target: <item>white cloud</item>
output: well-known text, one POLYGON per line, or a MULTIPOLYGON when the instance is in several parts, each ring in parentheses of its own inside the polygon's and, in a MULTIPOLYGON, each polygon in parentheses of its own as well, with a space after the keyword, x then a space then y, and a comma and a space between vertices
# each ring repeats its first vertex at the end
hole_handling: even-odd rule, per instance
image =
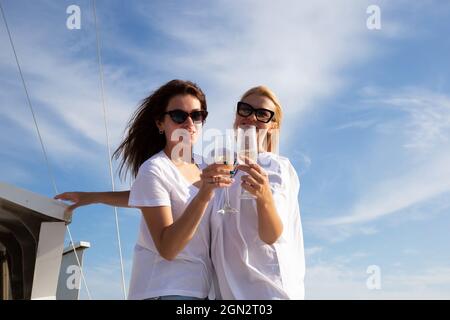
POLYGON ((305 248, 305 254, 308 258, 308 256, 312 256, 317 254, 323 251, 323 247, 317 246, 313 246, 315 247, 305 248))
MULTIPOLYGON (((429 201, 450 191, 450 145, 448 137, 450 136, 450 100, 447 96, 436 94, 415 88, 402 90, 398 95, 390 94, 382 96, 382 91, 374 90, 378 95, 370 100, 372 105, 376 108, 394 108, 405 115, 398 120, 389 120, 379 125, 385 129, 379 132, 379 138, 386 143, 395 135, 403 137, 402 144, 406 149, 401 156, 407 159, 396 175, 370 182, 366 184, 364 193, 349 209, 346 213, 320 221, 324 225, 343 225, 369 222, 407 209, 415 205, 429 201)), ((387 158, 381 158, 380 170, 385 170, 386 164, 391 165, 393 160, 391 155, 391 163, 386 163, 387 158)), ((382 171, 379 176, 383 176, 382 171)))
POLYGON ((357 273, 342 266, 334 265, 324 263, 306 268, 305 288, 305 299, 320 299, 324 300, 331 299, 364 299, 364 295, 367 295, 367 289, 365 285, 365 270, 361 270, 357 273))
POLYGON ((424 168, 420 168, 418 173, 409 176, 399 177, 390 181, 379 182, 372 190, 368 190, 367 195, 362 199, 358 200, 351 210, 350 214, 326 220, 322 223, 326 225, 334 225, 358 223, 371 221, 400 211, 420 202, 426 201, 440 194, 450 191, 450 170, 441 170, 450 161, 450 157, 440 162, 434 162, 424 168), (431 166, 436 164, 436 167, 431 166))
POLYGON ((290 149, 290 155, 289 159, 294 166, 295 166, 297 170, 297 174, 300 176, 303 175, 308 172, 309 168, 311 167, 312 161, 310 156, 303 152, 298 150, 294 150, 290 149))
MULTIPOLYGON (((207 126, 222 128, 231 126, 235 102, 243 91, 251 86, 264 83, 272 87, 279 96, 287 114, 283 136, 287 139, 299 124, 297 119, 317 101, 334 95, 347 81, 341 72, 346 66, 364 61, 372 55, 370 40, 366 37, 365 20, 366 16, 364 3, 344 0, 344 5, 332 6, 325 0, 310 4, 293 1, 288 3, 234 2, 222 1, 213 3, 191 4, 187 7, 156 3, 136 3, 127 13, 142 20, 142 36, 138 42, 129 39, 129 29, 122 29, 116 21, 114 8, 103 7, 98 11, 103 51, 109 126, 112 148, 118 145, 127 121, 142 96, 172 77, 189 78, 200 83, 208 95, 211 114, 207 126), (160 46, 155 46, 155 37, 162 40, 160 46), (120 56, 120 64, 113 60, 120 56)), ((105 132, 101 105, 95 47, 95 32, 88 6, 82 8, 84 17, 82 30, 75 32, 67 30, 56 17, 63 6, 44 1, 35 7, 38 13, 24 12, 9 7, 8 14, 18 54, 52 166, 62 168, 70 166, 73 158, 79 164, 106 168, 105 132)), ((17 107, 13 110, 2 108, 0 113, 7 115, 16 128, 10 133, 32 137, 36 134, 30 117, 11 51, 8 47, 0 53, 0 68, 9 76, 0 78, 11 89, 1 97, 2 104, 17 107)), ((22 144, 22 148, 39 152, 36 140, 31 138, 22 144)), ((301 156, 306 168, 312 163, 308 156, 301 156)), ((17 141, 8 140, 11 150, 17 141)), ((7 44, 6 32, 0 38, 7 44)))
POLYGON ((319 238, 327 241, 331 243, 336 243, 341 242, 349 238, 357 236, 371 236, 378 233, 379 231, 376 227, 372 226, 356 224, 329 224, 329 220, 317 219, 309 220, 304 223, 304 227, 307 232, 313 234, 319 238))
POLYGON ((350 299, 354 300, 363 299, 450 299, 450 268, 446 267, 430 267, 426 269, 412 272, 405 272, 397 271, 391 272, 386 270, 380 265, 380 270, 381 288, 378 290, 368 290, 366 282, 370 274, 366 273, 368 267, 362 267, 358 268, 347 263, 337 262, 333 260, 327 262, 323 261, 317 264, 307 267, 305 285, 306 299, 350 299))
POLYGON ((378 121, 371 119, 367 119, 369 120, 357 120, 345 123, 346 124, 342 124, 336 127, 335 130, 343 130, 353 128, 362 129, 366 129, 374 126, 377 122, 378 121))
POLYGON ((407 116, 407 120, 404 124, 398 123, 403 133, 407 137, 403 147, 412 149, 412 152, 422 151, 425 152, 433 151, 436 147, 441 147, 449 143, 450 123, 450 97, 443 94, 428 91, 421 88, 406 88, 397 94, 387 94, 385 98, 378 96, 373 102, 387 106, 404 112, 407 116))
POLYGON ((223 122, 224 117, 231 119, 234 103, 247 88, 260 84, 266 84, 278 94, 284 106, 285 112, 291 116, 286 119, 286 125, 292 129, 284 132, 290 132, 294 129, 293 120, 302 119, 298 116, 309 109, 315 102, 333 95, 347 82, 341 71, 347 66, 363 61, 372 55, 370 39, 367 37, 365 23, 366 15, 364 2, 347 1, 335 6, 326 1, 317 1, 313 3, 290 1, 281 3, 256 1, 241 2, 219 1, 192 5, 191 11, 185 8, 151 4, 146 3, 140 10, 146 22, 173 40, 171 44, 184 53, 179 55, 170 52, 171 61, 169 66, 182 74, 187 74, 206 84, 213 112, 210 123, 220 128, 231 125, 223 122))
MULTIPOLYGON (((37 5, 35 16, 25 10, 21 19, 13 8, 8 8, 8 16, 13 38, 40 130, 53 172, 63 168, 67 174, 82 170, 88 169, 98 174, 97 182, 105 179, 108 165, 104 119, 100 98, 98 67, 95 52, 94 31, 87 21, 83 28, 78 34, 68 31, 63 25, 59 25, 58 12, 65 16, 65 8, 50 2, 42 2, 37 5), (84 42, 75 49, 70 40, 84 42)), ((16 161, 15 167, 24 166, 31 154, 38 162, 34 163, 34 167, 45 168, 41 149, 36 131, 6 33, 2 27, 0 37, 5 49, 0 52, 1 85, 6 89, 0 92, 1 109, 0 114, 8 124, 7 135, 2 134, 2 144, 3 152, 7 159, 16 161)), ((108 125, 112 152, 120 142, 127 121, 138 102, 133 88, 137 84, 134 78, 124 76, 123 67, 119 65, 110 65, 106 63, 104 68, 106 83, 106 95, 108 110, 108 125)), ((8 181, 17 184, 23 183, 19 175, 8 175, 8 181)), ((34 3, 26 7, 32 11, 34 3)), ((5 172, 11 171, 8 166, 4 167, 5 172)), ((55 180, 63 179, 63 174, 55 180)), ((109 184, 107 179, 104 184, 109 184)))
MULTIPOLYGON (((89 140, 103 146, 105 142, 105 132, 100 98, 97 65, 85 61, 75 60, 60 55, 58 50, 49 52, 47 48, 39 44, 39 38, 29 44, 34 46, 33 54, 26 52, 19 57, 22 68, 25 72, 26 82, 35 111, 38 122, 43 131, 48 131, 44 138, 52 140, 52 132, 56 129, 62 131, 72 129, 76 132, 75 142, 81 138, 89 140), (47 120, 48 115, 54 115, 49 124, 47 120)), ((117 90, 107 92, 108 101, 113 101, 108 103, 109 118, 113 141, 117 141, 136 103, 124 97, 125 92, 117 90)), ((2 113, 9 114, 13 116, 18 125, 29 130, 34 131, 34 122, 24 120, 31 116, 25 116, 29 109, 25 101, 16 100, 12 101, 3 95, 2 100, 9 101, 8 105, 16 106, 14 112, 10 109, 2 108, 2 113)), ((48 143, 51 148, 65 154, 64 150, 59 150, 65 145, 57 141, 49 141, 48 143)), ((15 90, 18 94, 25 95, 21 84, 18 80, 15 90)), ((16 68, 15 63, 9 61, 8 67, 12 69, 16 68)))

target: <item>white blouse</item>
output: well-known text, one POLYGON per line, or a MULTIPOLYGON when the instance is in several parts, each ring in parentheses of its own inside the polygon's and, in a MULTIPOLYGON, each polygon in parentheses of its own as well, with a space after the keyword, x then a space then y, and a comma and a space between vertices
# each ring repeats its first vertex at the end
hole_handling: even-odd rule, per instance
POLYGON ((211 231, 212 235, 211 250, 211 256, 217 277, 216 290, 218 298, 227 299, 304 299, 304 287, 305 265, 303 239, 298 198, 300 184, 295 170, 288 159, 271 153, 261 153, 258 158, 258 164, 267 172, 275 204, 283 224, 283 232, 279 239, 272 245, 268 245, 259 238, 258 229, 257 213, 255 200, 240 200, 239 196, 241 192, 240 178, 244 173, 239 171, 235 177, 235 183, 229 188, 230 202, 233 207, 240 211, 236 214, 220 214, 216 211, 224 205, 224 189, 217 189, 214 203, 211 207, 211 231))

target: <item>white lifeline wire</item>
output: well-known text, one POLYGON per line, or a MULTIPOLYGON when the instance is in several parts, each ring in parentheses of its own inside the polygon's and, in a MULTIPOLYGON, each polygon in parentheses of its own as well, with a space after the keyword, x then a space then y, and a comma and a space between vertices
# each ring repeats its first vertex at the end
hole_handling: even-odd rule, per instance
MULTIPOLYGON (((6 29, 14 55, 16 63, 21 79, 22 83, 26 96, 27 100, 34 122, 44 157, 47 167, 49 176, 52 183, 55 194, 58 194, 58 190, 56 184, 49 162, 44 144, 35 115, 28 92, 27 88, 20 65, 10 31, 7 22, 6 18, 1 1, 0 2, 0 8, 6 29)), ((84 275, 73 241, 71 233, 68 225, 65 225, 69 235, 71 245, 75 255, 82 279, 85 285, 85 288, 89 299, 92 300, 84 275)))
MULTIPOLYGON (((109 137, 107 118, 107 110, 105 100, 104 80, 103 73, 103 69, 101 57, 100 37, 97 19, 96 11, 95 0, 92 0, 93 13, 96 33, 97 51, 97 56, 99 68, 99 75, 100 81, 103 112, 107 144, 109 165, 110 175, 111 179, 112 191, 115 191, 115 186, 113 174, 112 163, 112 158, 109 137)), ((114 207, 115 219, 116 225, 116 229, 118 244, 122 281, 122 286, 124 299, 126 299, 126 291, 124 271, 122 252, 121 245, 121 241, 119 225, 117 207, 114 207)))

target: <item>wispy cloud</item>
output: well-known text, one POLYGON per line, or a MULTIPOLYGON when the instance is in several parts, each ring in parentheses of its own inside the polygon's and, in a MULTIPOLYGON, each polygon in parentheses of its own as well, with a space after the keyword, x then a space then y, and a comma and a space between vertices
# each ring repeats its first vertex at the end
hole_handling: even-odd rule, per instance
POLYGON ((307 299, 421 299, 449 299, 450 295, 450 268, 438 266, 407 272, 399 270, 387 270, 380 265, 380 289, 369 289, 366 284, 367 280, 371 274, 367 274, 367 267, 370 265, 357 267, 349 263, 332 261, 322 261, 314 265, 308 265, 305 282, 307 299))
POLYGON ((315 219, 313 220, 308 220, 304 223, 304 227, 307 231, 309 233, 314 235, 320 239, 325 240, 330 243, 336 243, 341 242, 355 236, 371 236, 379 233, 379 228, 365 224, 331 224, 329 220, 319 219, 315 219))
MULTIPOLYGON (((289 117, 285 119, 284 142, 294 135, 300 114, 308 109, 317 101, 333 95, 348 81, 339 72, 351 63, 364 61, 372 56, 371 45, 364 23, 366 16, 364 4, 347 1, 348 6, 337 6, 329 11, 329 3, 321 1, 313 5, 294 1, 286 4, 222 1, 173 7, 173 4, 140 2, 128 8, 124 13, 129 19, 139 17, 138 27, 142 36, 138 41, 130 35, 131 30, 117 23, 115 7, 101 6, 98 11, 104 59, 109 128, 113 147, 118 145, 127 121, 141 98, 151 90, 170 78, 188 78, 200 83, 208 95, 211 112, 207 127, 225 128, 231 126, 235 102, 244 90, 258 84, 267 84, 277 92, 289 117), (161 39, 161 46, 155 46, 154 38, 161 39)), ((35 9, 40 14, 20 13, 24 17, 19 20, 17 8, 9 7, 10 24, 28 87, 52 166, 63 169, 74 158, 80 164, 106 167, 106 142, 100 98, 98 71, 95 48, 95 35, 90 5, 82 5, 83 22, 81 31, 68 31, 59 19, 64 6, 42 1, 35 9), (39 30, 30 35, 31 28, 39 30)), ((9 76, 0 80, 11 89, 1 95, 2 105, 15 107, 0 110, 16 127, 10 131, 13 135, 30 137, 22 144, 22 148, 39 152, 39 146, 32 137, 36 135, 18 78, 15 63, 10 50, 2 50, 0 66, 9 76)), ((6 140, 12 151, 16 141, 6 140)), ((303 157, 306 167, 311 163, 309 157, 303 157)), ((6 33, 2 33, 2 40, 7 43, 6 33)))
POLYGON ((318 246, 314 246, 314 247, 305 248, 305 254, 308 258, 308 256, 312 256, 321 252, 322 252, 323 248, 323 247, 318 246))
POLYGON ((342 124, 336 127, 335 130, 343 130, 353 128, 362 129, 366 129, 374 126, 377 122, 376 120, 371 119, 369 120, 356 120, 342 124))
POLYGON ((368 293, 365 284, 365 270, 358 270, 359 272, 340 266, 324 263, 322 264, 308 267, 306 272, 305 285, 306 299, 363 299, 364 294, 368 293))
MULTIPOLYGON (((381 101, 387 104, 397 108, 409 114, 409 120, 405 128, 405 133, 409 138, 403 147, 413 149, 413 151, 420 150, 427 151, 448 144, 450 135, 450 98, 442 94, 437 94, 430 92, 415 92, 415 94, 406 94, 398 97, 394 97, 381 101)), ((410 92, 415 89, 409 89, 410 92)))
POLYGON ((170 4, 154 4, 146 3, 139 11, 151 28, 156 29, 174 41, 170 43, 184 53, 180 55, 171 54, 170 66, 182 74, 189 74, 198 78, 201 83, 206 83, 211 104, 214 109, 213 124, 222 127, 229 124, 219 123, 223 116, 232 117, 232 108, 236 100, 247 88, 259 84, 267 84, 277 92, 281 99, 286 112, 291 117, 286 119, 286 124, 294 130, 293 124, 290 120, 296 119, 316 102, 332 95, 349 81, 339 72, 348 65, 363 61, 372 56, 371 45, 365 26, 366 7, 363 2, 345 1, 341 5, 330 8, 329 2, 317 1, 312 4, 294 1, 280 3, 268 2, 240 2, 218 1, 191 5, 190 9, 174 7, 170 4))
MULTIPOLYGON (((99 67, 96 60, 95 43, 95 34, 88 11, 83 12, 83 26, 81 31, 68 31, 59 18, 66 17, 64 5, 47 2, 29 4, 30 11, 21 12, 22 20, 18 18, 16 8, 7 7, 9 22, 21 66, 45 146, 49 156, 50 164, 55 171, 71 168, 82 173, 83 168, 97 167, 98 181, 105 180, 107 169, 107 157, 105 127, 100 98, 99 67), (36 13, 31 12, 32 8, 36 8, 36 13)), ((2 27, 1 40, 6 48, 0 52, 0 67, 3 75, 0 79, 1 86, 7 89, 0 92, 1 109, 0 114, 8 124, 8 137, 18 137, 13 140, 2 135, 2 149, 6 157, 17 159, 16 166, 25 162, 24 154, 32 154, 44 164, 42 154, 33 121, 26 100, 6 33, 2 27)), ((117 146, 122 137, 126 123, 139 100, 132 89, 136 82, 134 78, 125 76, 122 66, 105 63, 106 94, 108 111, 107 117, 110 137, 111 149, 117 146)), ((18 184, 22 184, 16 175, 8 181, 18 184)))
MULTIPOLYGON (((382 179, 376 180, 366 184, 366 189, 350 208, 337 216, 320 221, 324 225, 343 225, 369 222, 391 214, 397 213, 414 205, 431 200, 440 195, 450 191, 450 147, 449 141, 450 131, 450 101, 449 97, 415 88, 403 90, 400 94, 390 94, 383 96, 371 97, 370 104, 375 108, 393 108, 402 115, 394 119, 379 123, 371 128, 377 130, 381 141, 390 139, 392 135, 399 135, 403 137, 398 147, 403 147, 405 151, 396 156, 404 157, 410 170, 401 169, 398 173, 387 178, 381 173, 382 179), (426 154, 419 151, 427 150, 426 154), (413 153, 413 149, 418 151, 413 153)), ((385 166, 380 164, 380 170, 385 166)), ((345 125, 348 129, 351 125, 345 125)))

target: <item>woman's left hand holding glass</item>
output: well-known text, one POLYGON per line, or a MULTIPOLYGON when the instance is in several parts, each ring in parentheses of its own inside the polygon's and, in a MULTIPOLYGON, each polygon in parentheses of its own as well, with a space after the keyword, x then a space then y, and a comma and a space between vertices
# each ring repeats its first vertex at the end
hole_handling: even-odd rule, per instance
POLYGON ((283 224, 277 211, 271 189, 267 173, 257 164, 251 164, 247 165, 241 165, 237 167, 248 174, 241 177, 241 187, 256 197, 256 203, 258 215, 258 233, 261 240, 270 245, 274 243, 279 238, 283 231, 283 224))
POLYGON ((256 197, 256 200, 262 200, 269 199, 273 196, 271 190, 267 173, 256 163, 252 163, 247 165, 240 165, 236 168, 248 174, 249 175, 243 175, 241 178, 242 183, 241 184, 242 188, 246 190, 256 197))

